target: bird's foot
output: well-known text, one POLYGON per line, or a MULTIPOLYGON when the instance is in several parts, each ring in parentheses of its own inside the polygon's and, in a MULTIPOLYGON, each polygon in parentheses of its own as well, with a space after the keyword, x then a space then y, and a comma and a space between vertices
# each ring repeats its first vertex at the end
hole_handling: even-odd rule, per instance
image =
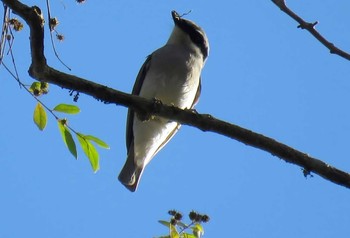
MULTIPOLYGON (((156 116, 149 112, 138 112, 137 115, 137 117, 140 121, 145 122, 152 120, 156 118, 156 116)), ((159 112, 160 111, 160 107, 163 105, 161 101, 162 100, 156 99, 158 98, 153 98, 152 101, 153 101, 153 105, 152 112, 155 113, 159 112)))
POLYGON ((151 120, 154 119, 155 116, 150 113, 142 112, 143 113, 137 112, 136 114, 138 119, 143 122, 146 122, 151 120))

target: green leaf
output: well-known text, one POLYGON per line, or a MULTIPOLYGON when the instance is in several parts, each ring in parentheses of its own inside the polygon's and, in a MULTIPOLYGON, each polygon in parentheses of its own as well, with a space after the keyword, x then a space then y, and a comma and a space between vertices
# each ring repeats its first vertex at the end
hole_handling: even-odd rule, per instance
POLYGON ((90 135, 85 135, 84 138, 90 141, 93 141, 94 142, 99 146, 106 149, 110 149, 109 145, 100 139, 94 136, 90 135))
POLYGON ((168 222, 163 220, 159 220, 158 222, 165 226, 169 228, 170 226, 170 222, 168 222))
POLYGON ((49 84, 46 82, 41 82, 40 88, 43 94, 44 94, 48 93, 49 89, 49 84))
POLYGON ((92 143, 84 137, 86 136, 77 132, 77 136, 80 144, 85 154, 88 158, 92 167, 93 171, 96 172, 99 170, 99 155, 96 149, 92 143))
POLYGON ((76 114, 80 112, 80 111, 79 107, 78 107, 74 105, 64 104, 60 104, 56 106, 53 110, 59 112, 70 114, 76 114))
POLYGON ((179 227, 186 228, 189 226, 184 223, 180 221, 178 221, 177 224, 179 227))
POLYGON ((199 224, 197 223, 192 227, 191 228, 193 231, 194 236, 197 238, 203 237, 201 236, 204 234, 204 230, 202 226, 199 224))
POLYGON ((47 116, 46 112, 41 103, 38 102, 35 108, 33 118, 34 122, 42 132, 46 126, 47 122, 47 116))
POLYGON ((41 83, 39 82, 33 82, 30 87, 29 90, 30 92, 34 93, 36 91, 40 91, 41 89, 41 83))
POLYGON ((182 238, 197 238, 195 235, 187 233, 183 233, 182 236, 182 238))
POLYGON ((70 132, 66 125, 67 121, 66 119, 62 119, 58 120, 58 126, 63 140, 65 144, 69 150, 72 155, 77 159, 77 154, 76 145, 70 132))
POLYGON ((178 232, 179 231, 177 231, 175 226, 170 224, 170 237, 173 238, 180 238, 180 236, 178 232))
POLYGON ((40 95, 48 93, 48 83, 44 82, 33 82, 30 87, 29 90, 32 94, 36 96, 40 96, 40 95))

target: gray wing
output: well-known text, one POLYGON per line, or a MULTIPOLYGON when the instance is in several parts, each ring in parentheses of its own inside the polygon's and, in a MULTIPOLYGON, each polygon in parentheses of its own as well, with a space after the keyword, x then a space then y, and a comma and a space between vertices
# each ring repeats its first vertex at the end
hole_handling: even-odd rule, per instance
MULTIPOLYGON (((144 63, 141 68, 137 76, 132 92, 133 95, 139 95, 141 88, 147 72, 150 67, 151 61, 151 56, 153 55, 149 55, 144 63)), ((128 112, 126 128, 126 141, 127 153, 129 153, 129 151, 131 144, 133 140, 133 128, 132 130, 133 125, 134 115, 134 111, 130 109, 129 108, 128 112)))

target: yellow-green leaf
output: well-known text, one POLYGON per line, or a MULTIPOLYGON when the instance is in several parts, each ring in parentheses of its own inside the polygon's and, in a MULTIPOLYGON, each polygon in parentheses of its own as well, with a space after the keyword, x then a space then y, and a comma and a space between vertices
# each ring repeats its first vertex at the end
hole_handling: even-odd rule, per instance
POLYGON ((78 133, 77 136, 80 144, 85 154, 88 158, 92 167, 93 171, 96 172, 99 170, 99 155, 96 149, 92 143, 88 140, 87 140, 83 134, 78 133))
POLYGON ((109 145, 100 139, 94 136, 90 135, 85 135, 84 138, 90 141, 93 141, 94 142, 99 146, 106 149, 110 149, 109 145))
POLYGON ((170 224, 170 237, 173 238, 180 238, 180 236, 178 232, 179 231, 177 231, 175 226, 170 224))
POLYGON ((44 82, 33 82, 30 87, 29 90, 30 92, 36 96, 40 96, 40 95, 48 93, 48 83, 44 82))
POLYGON ((45 126, 46 128, 47 120, 47 116, 46 112, 41 103, 38 102, 35 108, 33 118, 34 122, 38 127, 40 130, 44 130, 45 126))
POLYGON ((203 228, 200 224, 197 223, 192 227, 191 228, 193 231, 194 236, 197 238, 198 238, 202 237, 204 233, 204 229, 203 228))
POLYGON ((168 222, 163 220, 159 220, 158 222, 165 226, 169 228, 170 226, 170 222, 168 222))
POLYGON ((76 145, 70 132, 66 125, 66 119, 61 119, 59 120, 58 121, 58 126, 63 140, 65 144, 69 150, 72 155, 77 159, 77 154, 76 145))
POLYGON ((188 227, 188 225, 180 221, 178 221, 177 224, 179 227, 186 228, 188 227))
POLYGON ((60 104, 56 106, 53 110, 59 112, 70 114, 76 114, 80 112, 80 111, 79 107, 78 107, 74 105, 66 104, 60 104))
POLYGON ((182 235, 182 238, 197 238, 195 235, 187 233, 182 233, 181 237, 182 235))
MULTIPOLYGON (((34 91, 35 92, 40 92, 41 88, 41 83, 39 82, 33 82, 30 87, 29 89, 30 93, 31 91, 34 95, 34 91)), ((38 93, 35 93, 36 94, 38 93)))
POLYGON ((49 90, 49 84, 46 82, 41 82, 40 88, 42 93, 45 94, 47 94, 49 90))

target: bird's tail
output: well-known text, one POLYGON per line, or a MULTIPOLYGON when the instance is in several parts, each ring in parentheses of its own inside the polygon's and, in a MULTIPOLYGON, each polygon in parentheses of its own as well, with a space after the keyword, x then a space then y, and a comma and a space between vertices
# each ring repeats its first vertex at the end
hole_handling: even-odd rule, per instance
POLYGON ((130 152, 128 156, 125 164, 120 173, 118 177, 119 181, 128 189, 133 192, 136 191, 139 182, 143 169, 135 165, 134 158, 134 153, 130 152))

